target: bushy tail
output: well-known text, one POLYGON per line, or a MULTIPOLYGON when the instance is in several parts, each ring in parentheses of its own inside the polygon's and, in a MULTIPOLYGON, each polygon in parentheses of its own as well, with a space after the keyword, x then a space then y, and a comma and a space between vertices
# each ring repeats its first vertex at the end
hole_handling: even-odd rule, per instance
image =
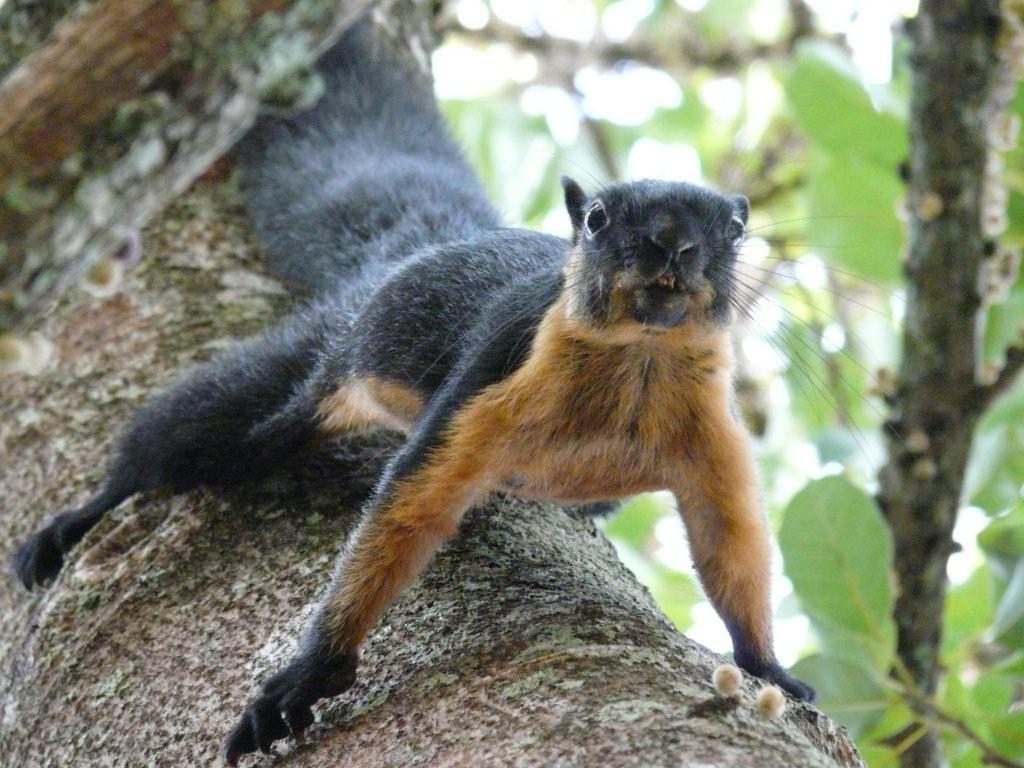
POLYGON ((366 20, 351 28, 317 65, 325 83, 325 94, 311 110, 287 118, 263 116, 239 146, 252 223, 268 247, 271 269, 281 278, 315 293, 352 274, 371 260, 374 264, 403 258, 419 247, 468 237, 478 231, 498 226, 498 219, 479 182, 448 133, 427 77, 413 70, 407 57, 397 55, 366 20))

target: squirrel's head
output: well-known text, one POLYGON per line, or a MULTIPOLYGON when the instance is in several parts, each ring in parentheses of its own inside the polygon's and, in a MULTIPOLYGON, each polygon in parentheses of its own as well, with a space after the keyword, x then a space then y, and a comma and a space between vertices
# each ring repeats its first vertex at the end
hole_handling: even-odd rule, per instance
POLYGON ((737 250, 743 239, 750 204, 742 195, 726 195, 689 183, 648 180, 613 184, 589 196, 571 177, 561 178, 567 209, 573 224, 573 248, 565 269, 570 312, 579 320, 599 327, 626 320, 658 327, 673 327, 695 318, 723 325, 729 321, 737 250))

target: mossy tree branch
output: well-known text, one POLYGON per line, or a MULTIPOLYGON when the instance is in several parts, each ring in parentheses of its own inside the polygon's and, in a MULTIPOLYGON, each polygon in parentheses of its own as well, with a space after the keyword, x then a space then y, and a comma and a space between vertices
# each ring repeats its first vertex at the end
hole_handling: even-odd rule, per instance
POLYGON ((0 84, 0 298, 0 331, 16 328, 28 312, 46 302, 188 186, 251 126, 261 100, 299 101, 315 95, 315 79, 302 77, 318 54, 369 4, 371 0, 234 0, 213 3, 197 0, 102 0, 55 24, 52 14, 40 14, 38 23, 47 33, 34 36, 13 28, 27 19, 20 2, 0 16, 0 40, 17 38, 25 55, 0 84))

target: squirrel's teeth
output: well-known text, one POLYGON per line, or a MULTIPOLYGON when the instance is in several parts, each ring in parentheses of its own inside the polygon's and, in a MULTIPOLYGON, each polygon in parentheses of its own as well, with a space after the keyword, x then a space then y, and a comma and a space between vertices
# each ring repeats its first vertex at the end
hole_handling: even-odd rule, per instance
POLYGON ((675 285, 675 278, 671 273, 667 273, 660 276, 654 282, 659 286, 671 289, 674 289, 675 285))

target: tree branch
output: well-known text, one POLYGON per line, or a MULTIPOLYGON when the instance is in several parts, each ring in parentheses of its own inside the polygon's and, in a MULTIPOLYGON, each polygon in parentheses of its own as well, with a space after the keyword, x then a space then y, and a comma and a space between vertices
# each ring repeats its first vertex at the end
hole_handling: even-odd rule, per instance
POLYGON ((670 33, 662 36, 665 41, 660 44, 638 36, 621 42, 600 39, 584 42, 543 34, 532 34, 491 14, 487 23, 482 28, 467 28, 452 20, 444 30, 468 40, 484 43, 502 43, 521 51, 535 54, 549 74, 544 81, 561 82, 587 66, 609 68, 628 61, 664 70, 681 76, 704 66, 722 74, 739 70, 760 59, 782 59, 789 55, 799 40, 816 34, 808 8, 802 0, 792 0, 790 6, 793 22, 791 32, 781 40, 770 43, 715 45, 693 30, 689 22, 676 24, 670 33))
MULTIPOLYGON (((983 257, 982 213, 980 205, 988 149, 986 131, 988 101, 997 68, 998 0, 923 0, 917 17, 908 23, 912 80, 908 198, 910 202, 909 253, 906 265, 907 303, 898 386, 891 399, 892 414, 886 434, 887 460, 881 471, 878 500, 893 532, 898 589, 894 613, 898 633, 897 652, 913 684, 929 697, 935 691, 939 671, 938 656, 946 583, 946 562, 953 549, 952 534, 959 506, 973 429, 977 422, 975 370, 977 355, 975 327, 980 304, 978 277, 983 257), (906 435, 926 435, 926 449, 904 443, 906 435)), ((899 757, 906 768, 933 768, 942 764, 936 733, 931 730, 899 757)))
POLYGON ((976 408, 979 412, 983 412, 997 399, 1014 385, 1018 380, 1022 370, 1024 370, 1024 346, 1011 346, 1006 351, 1004 364, 995 379, 990 384, 978 386, 974 399, 976 408))
MULTIPOLYGON (((904 667, 901 671, 907 678, 905 682, 892 681, 893 685, 900 695, 904 697, 915 711, 915 722, 920 726, 929 726, 933 728, 948 728, 958 733, 970 742, 976 745, 982 753, 982 762, 987 765, 996 765, 1005 768, 1024 768, 1024 763, 1009 758, 999 752, 997 748, 988 741, 963 719, 947 712, 939 705, 934 696, 929 696, 920 691, 909 677, 908 671, 904 667)), ((926 734, 920 733, 914 743, 926 734)))
POLYGON ((197 0, 104 0, 57 25, 45 43, 12 69, 0 86, 0 240, 0 331, 16 327, 29 310, 44 304, 103 255, 117 247, 126 232, 138 228, 225 152, 253 121, 260 100, 274 95, 298 100, 311 93, 298 77, 371 0, 250 0, 213 4, 197 0))

